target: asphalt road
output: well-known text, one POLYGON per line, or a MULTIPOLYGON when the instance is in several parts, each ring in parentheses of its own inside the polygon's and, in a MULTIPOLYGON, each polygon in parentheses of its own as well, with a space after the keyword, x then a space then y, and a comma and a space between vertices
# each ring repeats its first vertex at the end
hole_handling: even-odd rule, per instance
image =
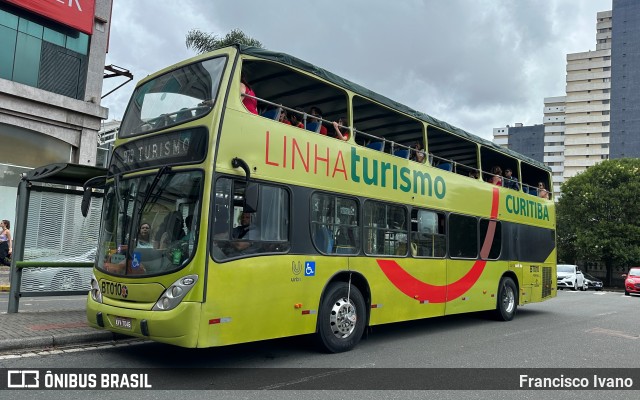
MULTIPOLYGON (((137 371, 146 371, 150 368, 193 368, 199 370, 214 368, 268 368, 293 371, 289 379, 281 377, 275 382, 261 386, 276 391, 215 391, 215 398, 421 398, 455 399, 464 398, 529 398, 542 399, 575 398, 585 399, 602 397, 628 399, 637 397, 637 391, 579 391, 575 390, 511 391, 398 391, 399 382, 390 382, 391 390, 332 390, 332 381, 343 388, 343 379, 353 368, 368 369, 381 369, 391 376, 405 379, 400 368, 461 368, 445 378, 464 382, 494 367, 526 372, 526 368, 556 368, 548 373, 571 373, 571 368, 624 368, 638 375, 638 358, 630 355, 639 342, 640 330, 637 320, 640 297, 629 297, 617 292, 582 292, 560 291, 554 300, 519 308, 516 319, 510 322, 495 322, 480 314, 448 317, 376 327, 356 349, 347 353, 331 355, 316 352, 309 337, 290 338, 211 349, 184 349, 156 343, 114 346, 110 345, 79 348, 59 354, 28 354, 20 358, 0 359, 0 368, 108 368, 116 370, 127 368, 137 371), (318 377, 317 368, 341 369, 346 374, 318 377), (300 391, 300 387, 308 384, 316 389, 318 382, 323 382, 327 390, 300 391)), ((29 394, 28 398, 63 398, 63 391, 30 392, 18 391, 17 396, 29 394)), ((165 392, 150 390, 135 393, 135 399, 151 399, 163 397, 165 392)), ((107 390, 91 392, 91 398, 111 398, 116 393, 107 390)), ((191 391, 186 397, 201 398, 203 391, 191 391)), ((354 387, 367 388, 365 382, 353 382, 354 387)), ((256 371, 248 370, 247 379, 256 371)), ((372 380, 380 373, 373 371, 372 380)), ((222 370, 211 370, 212 375, 222 370)), ((378 387, 373 380, 369 385, 378 387)), ((254 387, 252 381, 246 387, 254 387)), ((236 387, 244 385, 241 380, 236 387)))

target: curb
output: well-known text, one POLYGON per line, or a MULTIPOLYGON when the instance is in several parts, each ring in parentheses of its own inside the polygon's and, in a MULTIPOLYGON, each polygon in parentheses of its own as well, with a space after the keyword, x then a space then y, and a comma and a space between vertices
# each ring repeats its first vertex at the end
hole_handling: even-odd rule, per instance
POLYGON ((54 347, 78 345, 93 343, 110 342, 116 342, 131 339, 137 339, 131 337, 104 331, 95 331, 97 332, 75 333, 67 333, 48 336, 42 336, 38 337, 0 340, 0 352, 6 351, 17 350, 42 349, 54 347))

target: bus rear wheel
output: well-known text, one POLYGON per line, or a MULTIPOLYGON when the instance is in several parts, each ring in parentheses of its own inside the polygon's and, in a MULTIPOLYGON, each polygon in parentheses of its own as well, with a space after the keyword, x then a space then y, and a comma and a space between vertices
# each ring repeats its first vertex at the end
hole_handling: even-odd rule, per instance
POLYGON ((333 282, 327 288, 320 307, 317 323, 317 335, 318 343, 323 350, 332 353, 344 352, 352 349, 358 344, 364 332, 366 317, 366 308, 364 298, 356 286, 343 282, 333 282))
POLYGON ((517 310, 518 296, 517 288, 512 278, 508 277, 503 277, 500 281, 496 309, 494 313, 496 319, 500 321, 509 321, 513 319, 517 310))

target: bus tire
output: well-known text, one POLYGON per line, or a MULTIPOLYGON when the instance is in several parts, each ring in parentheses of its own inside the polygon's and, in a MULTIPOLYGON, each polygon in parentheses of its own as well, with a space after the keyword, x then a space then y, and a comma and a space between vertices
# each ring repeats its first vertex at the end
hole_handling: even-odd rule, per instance
POLYGON ((508 277, 503 277, 500 281, 496 309, 494 313, 495 318, 500 321, 510 321, 514 318, 517 311, 518 295, 517 287, 512 278, 508 277))
POLYGON ((349 284, 345 282, 333 282, 327 287, 319 310, 317 324, 317 338, 318 344, 322 350, 332 353, 344 352, 352 349, 359 343, 364 331, 366 320, 366 307, 364 298, 356 286, 352 285, 349 293, 349 284))

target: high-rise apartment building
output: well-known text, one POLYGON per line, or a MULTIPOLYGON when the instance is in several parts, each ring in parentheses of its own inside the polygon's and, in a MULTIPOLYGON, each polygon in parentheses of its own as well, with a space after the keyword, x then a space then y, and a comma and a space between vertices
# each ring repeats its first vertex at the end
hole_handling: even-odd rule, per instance
MULTIPOLYGON (((612 10, 597 13, 596 30, 596 51, 567 54, 566 96, 544 98, 544 134, 539 143, 543 148, 543 162, 551 168, 554 198, 559 198, 561 184, 567 179, 609 157, 612 72, 612 10)), ((494 137, 497 144, 506 146, 516 151, 522 151, 514 148, 515 141, 511 138, 512 128, 494 128, 494 137)))
POLYGON ((611 117, 610 157, 615 158, 632 157, 636 158, 640 157, 640 18, 640 0, 613 0, 613 22, 611 36, 611 117))
POLYGON ((597 42, 595 51, 567 54, 565 112, 564 157, 564 170, 563 175, 565 180, 609 157, 611 66, 611 41, 612 11, 606 11, 597 13, 597 42))
POLYGON ((565 138, 565 109, 566 97, 563 96, 559 97, 550 97, 544 99, 544 163, 552 169, 552 186, 553 198, 557 198, 560 194, 560 188, 564 180, 564 164, 565 158, 564 154, 565 148, 564 142, 565 138))

